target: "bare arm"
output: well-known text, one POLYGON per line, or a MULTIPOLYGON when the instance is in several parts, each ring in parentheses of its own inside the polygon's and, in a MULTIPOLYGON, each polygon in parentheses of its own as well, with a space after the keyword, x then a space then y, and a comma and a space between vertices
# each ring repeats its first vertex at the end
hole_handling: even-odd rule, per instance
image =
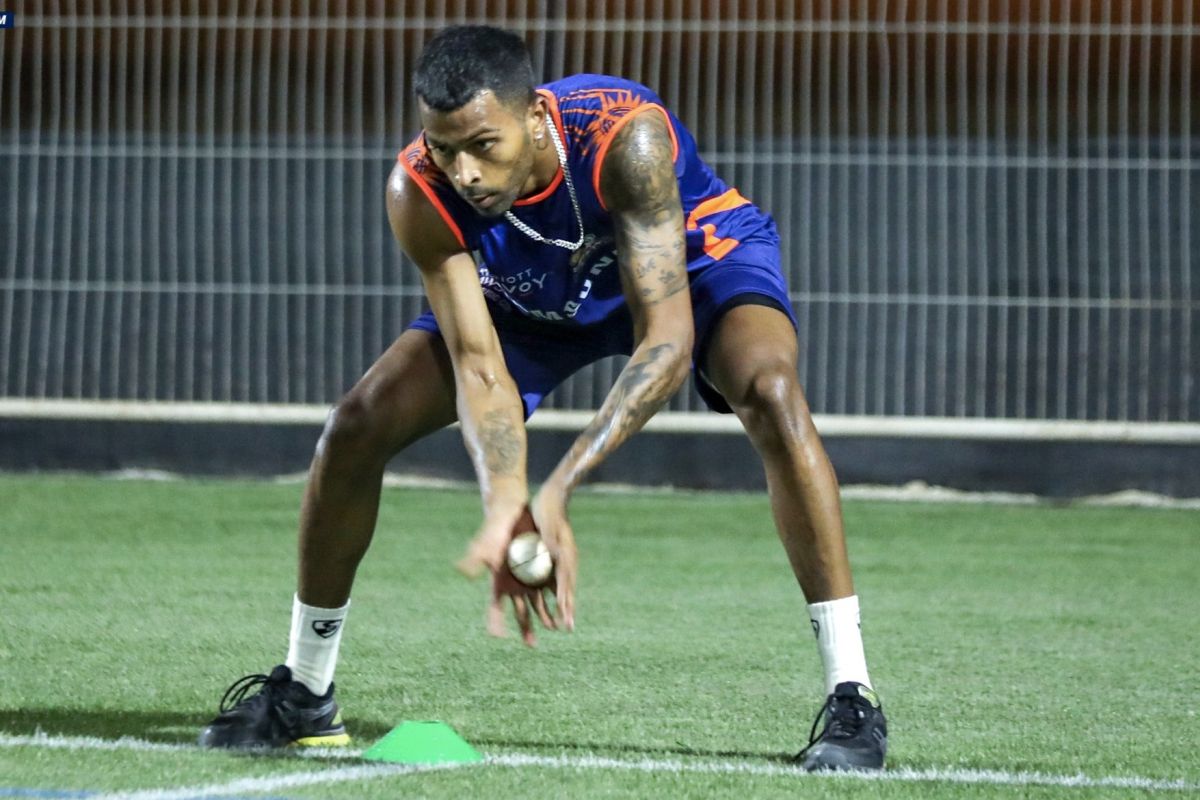
POLYGON ((486 529, 490 519, 497 528, 514 520, 528 501, 526 473, 526 442, 523 407, 516 386, 505 365, 499 342, 484 300, 474 262, 410 176, 398 163, 388 181, 387 200, 388 217, 396 240, 420 270, 425 291, 436 316, 453 364, 457 393, 456 403, 464 440, 478 476, 484 507, 486 529))
POLYGON ((594 418, 557 466, 548 482, 569 493, 596 466, 639 429, 667 402, 687 377, 694 334, 685 258, 684 221, 672 159, 672 143, 665 118, 657 111, 647 111, 632 119, 616 134, 601 169, 600 190, 613 219, 623 288, 634 319, 635 350, 594 418))

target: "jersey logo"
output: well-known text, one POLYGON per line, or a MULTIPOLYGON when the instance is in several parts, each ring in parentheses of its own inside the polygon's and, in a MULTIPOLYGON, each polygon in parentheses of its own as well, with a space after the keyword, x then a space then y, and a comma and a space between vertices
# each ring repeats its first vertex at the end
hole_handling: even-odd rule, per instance
POLYGON ((584 238, 582 245, 571 255, 569 263, 573 271, 578 274, 593 257, 603 251, 610 251, 614 249, 615 240, 613 236, 598 236, 589 232, 584 238))
POLYGON ((569 93, 559 98, 560 108, 564 116, 575 115, 585 118, 580 124, 564 123, 565 130, 580 143, 581 155, 586 157, 603 144, 609 131, 624 117, 647 101, 627 89, 588 89, 569 93), (584 105, 588 101, 598 101, 599 107, 584 105), (571 108, 563 108, 570 103, 571 108))

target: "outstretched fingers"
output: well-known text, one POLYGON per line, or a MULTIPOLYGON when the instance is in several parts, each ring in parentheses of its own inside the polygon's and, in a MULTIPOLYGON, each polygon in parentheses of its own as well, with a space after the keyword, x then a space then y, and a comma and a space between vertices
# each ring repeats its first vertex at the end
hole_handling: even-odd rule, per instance
POLYGON ((549 630, 556 630, 558 626, 547 605, 545 594, 541 588, 533 592, 531 596, 533 606, 543 626, 549 630))

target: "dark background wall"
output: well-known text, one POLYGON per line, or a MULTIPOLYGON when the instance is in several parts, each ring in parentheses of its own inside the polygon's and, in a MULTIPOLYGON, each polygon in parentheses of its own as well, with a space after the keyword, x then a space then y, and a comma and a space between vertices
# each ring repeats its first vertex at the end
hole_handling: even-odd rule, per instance
MULTIPOLYGON (((1200 217, 1199 10, 1189 0, 926 2, 494 2, 158 2, 9 2, 16 27, 0 32, 0 401, 66 399, 326 404, 336 400, 423 306, 419 282, 389 237, 380 195, 396 151, 418 131, 409 78, 423 42, 447 22, 486 21, 523 32, 544 78, 581 71, 618 72, 653 86, 696 134, 707 161, 778 220, 803 349, 798 366, 815 411, 830 414, 1200 423, 1200 247, 1193 241, 1200 217)), ((620 363, 590 367, 554 393, 549 408, 596 407, 620 363)), ((702 408, 690 387, 671 403, 672 411, 702 408)), ((25 448, 12 438, 0 441, 0 456, 25 448)))

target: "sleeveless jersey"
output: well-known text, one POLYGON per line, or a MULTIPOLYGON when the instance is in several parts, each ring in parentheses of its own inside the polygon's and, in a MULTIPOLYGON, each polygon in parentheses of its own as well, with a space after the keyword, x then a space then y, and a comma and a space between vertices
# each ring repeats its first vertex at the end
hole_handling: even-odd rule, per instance
MULTIPOLYGON (((772 218, 719 179, 700 157, 693 136, 649 88, 612 76, 581 74, 543 85, 537 90, 547 101, 565 148, 567 163, 580 206, 585 242, 575 253, 559 246, 535 241, 504 218, 484 218, 456 193, 448 177, 434 164, 421 134, 399 154, 400 163, 429 199, 463 247, 474 254, 486 299, 526 317, 568 325, 589 325, 605 319, 625 303, 617 265, 612 221, 599 195, 600 171, 611 141, 624 124, 641 112, 661 113, 667 119, 673 142, 673 158, 685 220, 688 272, 720 267, 720 261, 744 240, 779 244, 772 218)), ((580 234, 561 168, 544 191, 517 200, 511 212, 546 239, 578 240, 580 234)))

